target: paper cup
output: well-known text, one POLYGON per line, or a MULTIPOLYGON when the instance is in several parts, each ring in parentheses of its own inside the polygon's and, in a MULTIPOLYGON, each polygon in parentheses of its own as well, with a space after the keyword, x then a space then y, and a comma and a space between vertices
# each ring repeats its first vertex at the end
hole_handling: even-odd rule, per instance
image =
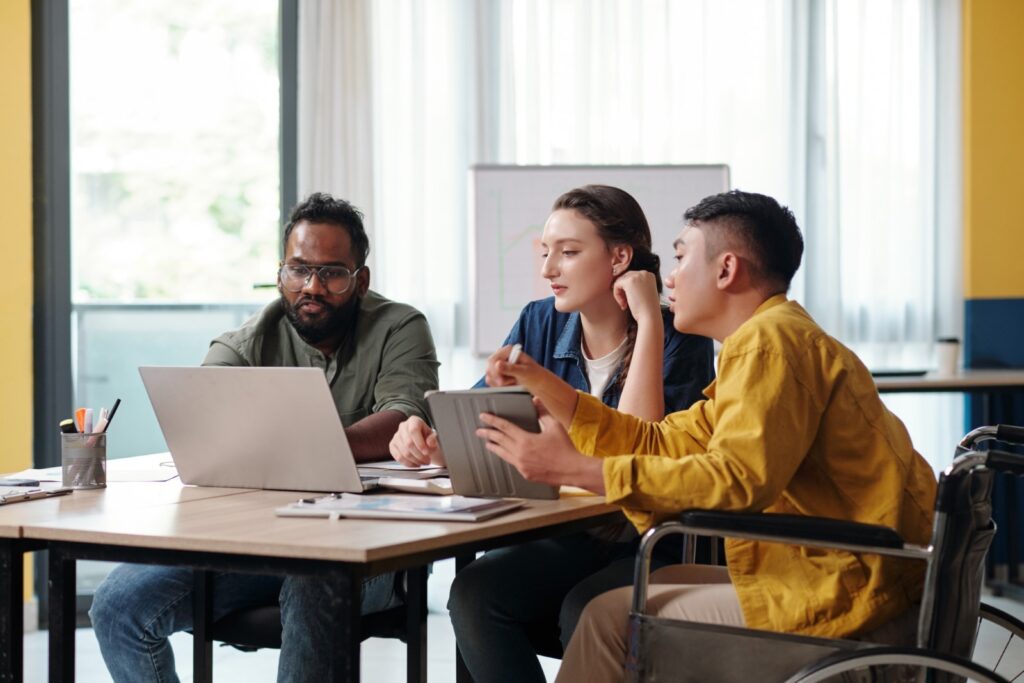
POLYGON ((958 371, 959 365, 960 343, 958 339, 952 338, 943 338, 936 341, 937 372, 941 375, 955 375, 958 371))

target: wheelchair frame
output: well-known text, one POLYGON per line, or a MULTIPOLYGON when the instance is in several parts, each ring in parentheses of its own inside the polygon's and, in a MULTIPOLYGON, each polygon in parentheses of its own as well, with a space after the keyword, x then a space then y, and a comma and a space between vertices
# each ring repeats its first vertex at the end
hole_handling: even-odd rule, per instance
MULTIPOLYGON (((936 595, 943 554, 947 542, 957 479, 973 475, 980 467, 1024 476, 1024 456, 997 450, 977 451, 975 445, 992 440, 1024 444, 1024 428, 1002 425, 975 429, 960 440, 954 461, 941 475, 931 542, 926 546, 907 543, 892 529, 875 525, 792 515, 738 513, 694 510, 681 513, 680 521, 666 522, 646 532, 641 542, 636 561, 626 669, 628 681, 755 680, 820 681, 865 666, 924 666, 940 674, 928 680, 970 680, 1002 682, 1006 679, 962 656, 937 651, 930 647, 936 630, 936 595), (819 638, 667 619, 646 614, 651 556, 656 542, 671 534, 687 534, 687 548, 693 547, 692 536, 723 536, 920 560, 927 562, 915 648, 888 647, 861 641, 819 638), (711 669, 719 664, 697 656, 670 674, 656 662, 646 661, 650 650, 667 649, 676 662, 688 651, 698 655, 722 647, 723 642, 749 657, 731 657, 718 672, 711 669)), ((993 608, 978 606, 978 619, 996 623, 1013 637, 1024 638, 1024 623, 993 608)), ((970 650, 974 649, 977 631, 970 638, 970 650)))

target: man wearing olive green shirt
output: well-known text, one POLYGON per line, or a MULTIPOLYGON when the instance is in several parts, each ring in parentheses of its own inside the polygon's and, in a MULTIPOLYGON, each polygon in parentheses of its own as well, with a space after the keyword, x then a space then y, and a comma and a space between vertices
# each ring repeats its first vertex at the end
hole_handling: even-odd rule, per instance
MULTIPOLYGON (((369 289, 370 273, 365 261, 370 247, 358 209, 327 194, 313 194, 294 209, 284 232, 284 259, 277 274, 280 297, 240 328, 217 337, 211 344, 203 365, 310 367, 323 369, 355 459, 362 461, 388 459, 388 444, 400 422, 412 415, 425 418, 424 391, 437 388, 437 359, 425 316, 410 306, 389 301, 369 289)), ((97 590, 90 614, 105 662, 114 681, 178 681, 168 635, 192 628, 192 571, 184 568, 119 565, 97 590)), ((331 656, 340 626, 333 596, 341 590, 320 577, 217 574, 214 579, 213 620, 244 608, 281 603, 282 645, 278 668, 278 681, 318 681, 334 679, 331 656)), ((363 580, 362 613, 385 610, 399 603, 393 573, 363 580)))
MULTIPOLYGON (((903 423, 882 404, 869 372, 851 351, 825 333, 800 305, 784 296, 802 257, 803 241, 792 214, 768 196, 735 191, 707 198, 684 214, 687 224, 676 243, 677 265, 668 279, 676 330, 722 341, 716 381, 703 391, 707 399, 654 423, 611 410, 570 389, 522 354, 513 366, 499 351, 488 370, 489 384, 520 383, 545 405, 541 434, 529 434, 494 416, 482 416, 490 449, 516 466, 527 478, 548 483, 583 486, 620 505, 641 532, 687 508, 767 512, 826 517, 889 526, 911 543, 929 542, 936 483, 930 467, 914 449, 903 423)), ((817 636, 849 638, 896 644, 912 643, 923 578, 922 563, 835 550, 808 552, 784 544, 731 540, 726 544, 728 567, 669 566, 652 575, 647 610, 668 617, 817 636)), ((558 680, 617 681, 624 677, 630 588, 602 594, 587 606, 566 652, 558 680)))

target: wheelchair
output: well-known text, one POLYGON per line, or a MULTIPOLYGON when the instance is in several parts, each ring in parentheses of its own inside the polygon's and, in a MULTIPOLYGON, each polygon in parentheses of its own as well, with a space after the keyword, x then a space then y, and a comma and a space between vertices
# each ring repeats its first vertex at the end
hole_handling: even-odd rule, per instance
POLYGON ((718 682, 739 681, 813 683, 820 681, 883 682, 912 681, 1002 683, 1024 678, 1024 622, 981 601, 985 557, 995 532, 990 498, 996 472, 1024 475, 1024 455, 994 448, 980 449, 982 442, 1024 445, 1024 427, 1001 425, 974 429, 958 444, 954 461, 939 477, 932 538, 928 546, 910 545, 888 527, 793 515, 737 513, 695 510, 683 512, 678 521, 665 522, 645 533, 638 551, 629 626, 626 680, 633 682, 718 682), (646 613, 651 554, 660 538, 683 533, 688 547, 696 536, 721 536, 914 559, 927 562, 915 647, 895 647, 853 640, 819 638, 662 618, 646 613), (994 651, 974 652, 980 633, 987 644, 995 643, 994 651))

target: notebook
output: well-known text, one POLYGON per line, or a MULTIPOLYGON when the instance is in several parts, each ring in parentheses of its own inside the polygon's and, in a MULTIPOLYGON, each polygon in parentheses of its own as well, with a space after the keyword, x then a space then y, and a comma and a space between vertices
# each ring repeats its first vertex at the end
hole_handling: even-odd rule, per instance
POLYGON ((331 492, 360 492, 376 486, 377 477, 361 478, 323 371, 317 368, 253 367, 139 367, 139 371, 182 483, 205 486, 331 492))
POLYGON ((427 392, 426 396, 441 447, 444 453, 454 493, 463 496, 512 497, 540 499, 557 499, 559 494, 557 487, 527 480, 511 465, 486 449, 483 440, 476 436, 476 430, 483 426, 478 417, 483 412, 496 414, 531 432, 539 432, 540 428, 536 411, 530 394, 522 387, 508 387, 449 391, 427 392))
POLYGON ((337 517, 475 522, 490 518, 522 507, 525 501, 476 498, 457 496, 435 497, 416 495, 375 495, 363 496, 344 493, 312 499, 303 499, 275 511, 276 515, 282 517, 337 517))

